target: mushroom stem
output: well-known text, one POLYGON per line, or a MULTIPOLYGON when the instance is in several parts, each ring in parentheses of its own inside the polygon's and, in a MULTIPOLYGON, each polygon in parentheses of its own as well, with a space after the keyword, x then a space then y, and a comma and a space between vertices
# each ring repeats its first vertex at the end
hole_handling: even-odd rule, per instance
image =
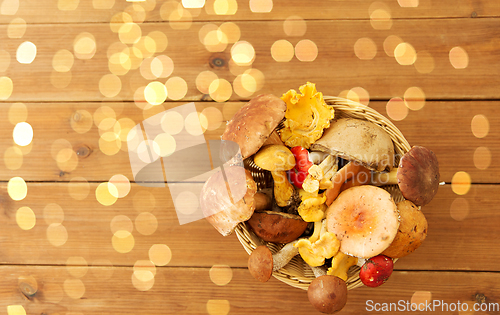
POLYGON ((287 265, 289 261, 299 253, 298 249, 294 246, 297 241, 294 241, 287 244, 279 251, 275 254, 273 256, 273 271, 276 271, 287 265))
POLYGON ((284 207, 290 205, 293 196, 296 192, 294 187, 288 180, 285 171, 275 171, 271 172, 274 182, 274 194, 276 202, 280 207, 284 207))
POLYGON ((312 270, 315 277, 317 278, 324 275, 327 275, 327 269, 323 266, 319 266, 317 267, 311 267, 312 270))
POLYGON ((395 168, 388 172, 374 172, 372 175, 371 184, 376 186, 393 185, 398 183, 397 177, 398 169, 399 168, 395 168))
POLYGON ((335 174, 332 179, 333 187, 326 190, 326 206, 330 206, 335 199, 336 199, 340 192, 341 187, 345 181, 355 176, 363 169, 362 165, 352 161, 347 164, 336 173, 335 174))

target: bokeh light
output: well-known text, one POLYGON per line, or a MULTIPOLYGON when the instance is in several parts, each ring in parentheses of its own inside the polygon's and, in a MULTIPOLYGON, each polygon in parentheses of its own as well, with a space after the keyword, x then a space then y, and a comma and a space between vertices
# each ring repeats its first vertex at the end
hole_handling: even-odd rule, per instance
POLYGON ((24 230, 29 230, 33 228, 36 224, 36 216, 32 209, 30 207, 24 206, 19 208, 16 212, 16 222, 21 229, 24 230))
POLYGON ((79 0, 58 0, 58 9, 62 11, 71 11, 76 10, 79 4, 79 0))
POLYGON ((84 277, 87 273, 89 268, 86 259, 80 256, 72 256, 67 259, 66 264, 66 268, 69 274, 74 277, 76 278, 80 278, 84 277))
POLYGON ((64 220, 64 212, 62 208, 59 204, 53 203, 49 203, 44 207, 43 214, 44 221, 49 225, 54 223, 58 224, 62 224, 64 220))
POLYGON ((486 147, 479 147, 475 149, 473 157, 473 160, 475 167, 481 170, 486 170, 491 164, 492 155, 490 149, 486 147))
POLYGON ((167 90, 166 86, 162 83, 158 81, 154 81, 149 83, 146 87, 144 91, 144 95, 145 99, 149 104, 154 105, 160 105, 160 104, 164 103, 167 97, 167 90))
POLYGON ((26 311, 22 305, 7 305, 7 315, 26 315, 26 311))
POLYGON ((239 41, 234 44, 231 48, 231 57, 234 62, 239 65, 247 65, 252 64, 255 58, 255 51, 253 45, 246 41, 239 41))
POLYGON ((416 62, 417 58, 417 54, 415 50, 411 44, 407 43, 401 43, 396 46, 396 47, 394 51, 394 56, 397 62, 401 65, 412 65, 416 62))
POLYGON ((84 283, 79 279, 74 279, 69 278, 71 279, 66 279, 63 284, 63 288, 66 295, 73 299, 77 300, 82 298, 84 296, 86 289, 84 283))
POLYGON ((273 7, 273 0, 250 0, 249 3, 250 10, 254 13, 268 13, 272 11, 273 7))
POLYGON ((454 220, 458 221, 462 221, 467 218, 467 217, 469 213, 469 202, 464 198, 461 197, 454 199, 450 207, 450 215, 454 220))
POLYGON ((47 238, 50 244, 56 247, 64 246, 63 245, 67 243, 68 238, 68 234, 67 230, 62 224, 58 223, 54 223, 49 225, 46 232, 47 238))
POLYGON ((282 40, 278 40, 273 43, 271 47, 271 55, 275 61, 280 62, 289 62, 294 56, 294 49, 293 45, 287 40, 283 39, 282 40))
POLYGON ((132 221, 128 216, 124 215, 117 215, 112 219, 110 223, 110 227, 111 231, 113 234, 121 230, 131 233, 133 232, 133 228, 134 226, 132 221))
POLYGON ((175 111, 168 111, 162 116, 161 121, 161 126, 162 130, 170 135, 175 135, 179 133, 183 130, 184 126, 184 120, 183 116, 179 113, 175 111))
POLYGON ((13 139, 16 144, 20 146, 26 146, 30 144, 32 142, 33 138, 33 129, 31 125, 29 123, 25 122, 21 122, 16 124, 13 131, 13 139))
POLYGON ((349 99, 356 102, 360 103, 364 105, 368 105, 370 100, 370 97, 368 91, 361 87, 355 87, 346 92, 345 98, 349 99))
POLYGON ((293 15, 294 16, 291 16, 287 17, 283 23, 283 29, 286 35, 289 36, 299 37, 304 36, 307 30, 307 23, 302 17, 293 15))
POLYGON ((208 123, 207 126, 207 130, 215 130, 219 128, 222 124, 223 120, 223 116, 221 111, 218 108, 214 107, 208 107, 204 109, 203 109, 201 113, 206 118, 208 123))
POLYGON ((212 282, 218 286, 222 286, 226 285, 232 280, 233 274, 231 267, 227 265, 213 265, 209 271, 209 275, 212 282))
POLYGON ((5 15, 14 15, 18 12, 19 6, 19 0, 3 0, 0 7, 0 14, 5 15))
POLYGON ((399 44, 403 43, 403 40, 399 37, 395 35, 390 35, 385 39, 383 44, 384 50, 387 55, 391 57, 394 57, 394 52, 396 48, 399 44))
POLYGON ((374 58, 376 56, 377 52, 377 47, 375 43, 372 39, 368 38, 364 37, 366 38, 361 38, 356 41, 354 45, 354 52, 357 57, 362 60, 370 60, 374 58))
POLYGON ((202 8, 205 4, 205 0, 182 0, 182 5, 187 9, 202 8))
POLYGON ((95 55, 97 47, 95 37, 90 33, 86 32, 82 32, 77 36, 73 42, 73 47, 75 56, 79 59, 84 59, 82 60, 91 59, 95 55))
POLYGON ((110 178, 109 183, 113 185, 116 189, 117 190, 113 189, 109 192, 113 194, 115 193, 117 194, 113 197, 119 198, 123 198, 127 196, 130 191, 131 187, 131 185, 129 180, 125 175, 119 174, 115 174, 117 175, 114 175, 110 178))
POLYGON ((395 97, 390 99, 386 105, 386 111, 388 116, 393 120, 398 121, 402 120, 406 118, 408 114, 408 108, 405 104, 404 100, 399 97, 395 97))
POLYGON ((11 95, 13 91, 13 84, 12 80, 8 77, 0 77, 0 100, 7 100, 11 95))
POLYGON ((316 44, 312 41, 307 39, 303 39, 298 42, 295 47, 295 54, 298 60, 302 61, 303 62, 311 62, 315 60, 317 58, 318 54, 318 49, 316 44))
POLYGON ((421 311, 425 311, 425 306, 431 303, 432 301, 432 293, 429 291, 415 291, 411 298, 411 305, 412 309, 417 309, 421 311))
POLYGON ((62 72, 66 72, 70 71, 74 63, 74 57, 72 53, 68 50, 64 49, 60 49, 62 50, 57 51, 52 60, 52 65, 55 71, 62 72))
POLYGON ((185 215, 189 215, 195 212, 199 209, 199 200, 195 194, 193 192, 189 191, 184 191, 180 193, 179 193, 174 202, 174 203, 176 210, 180 212, 185 215))
POLYGON ((218 79, 218 75, 211 71, 206 70, 208 71, 203 71, 197 75, 195 82, 197 88, 201 93, 205 94, 209 94, 209 88, 212 82, 218 79))
POLYGON ((417 53, 417 58, 414 64, 415 67, 418 72, 422 74, 426 74, 430 73, 434 70, 435 66, 435 63, 434 58, 429 52, 425 51, 421 51, 417 53))
POLYGON ((478 114, 473 117, 471 123, 471 130, 475 137, 479 138, 483 138, 487 136, 490 128, 488 118, 482 114, 478 114))
POLYGON ((26 183, 24 179, 20 177, 14 177, 10 179, 9 180, 7 186, 7 191, 9 195, 13 200, 18 201, 22 200, 27 196, 28 188, 26 183))
POLYGON ((94 9, 107 10, 112 9, 115 4, 115 0, 92 0, 92 4, 94 9))
POLYGON ((398 4, 402 7, 418 7, 419 3, 419 0, 398 0, 398 4))
POLYGON ((186 82, 183 78, 179 77, 170 77, 165 84, 165 86, 168 92, 168 98, 175 101, 180 100, 185 97, 188 91, 188 87, 186 82))
POLYGON ((452 190, 455 194, 459 195, 463 195, 467 194, 471 187, 471 178, 469 174, 467 172, 463 171, 459 171, 454 174, 452 178, 451 185, 452 190))
POLYGON ((373 28, 377 30, 387 30, 391 29, 392 25, 392 19, 390 11, 382 8, 379 8, 370 13, 370 22, 373 28))
POLYGON ((404 96, 404 101, 406 106, 411 110, 421 110, 425 105, 426 98, 425 94, 421 88, 417 87, 410 87, 405 91, 404 96))
POLYGON ((26 31, 27 25, 25 20, 21 18, 15 18, 10 22, 8 27, 7 32, 8 37, 12 39, 17 38, 22 38, 24 35, 26 31))
POLYGON ((70 181, 68 187, 68 192, 71 197, 76 200, 83 200, 88 197, 88 196, 90 192, 90 185, 87 180, 83 177, 73 177, 70 181))
POLYGON ((21 168, 23 163, 23 153, 19 147, 15 146, 10 146, 5 150, 3 158, 4 163, 7 169, 12 170, 17 170, 21 168))
POLYGON ((100 79, 99 84, 99 89, 102 95, 106 97, 111 98, 119 94, 122 88, 122 84, 121 79, 117 76, 113 74, 106 74, 100 79))
POLYGON ((469 57, 466 51, 461 47, 455 47, 450 50, 449 54, 449 58, 450 62, 455 69, 466 69, 469 63, 469 57))
POLYGON ((227 300, 216 300, 210 299, 212 300, 208 300, 206 305, 207 313, 210 315, 225 315, 229 314, 230 308, 230 302, 227 300))
POLYGON ((136 230, 141 234, 144 235, 151 235, 155 233, 158 227, 158 221, 156 217, 156 216, 149 212, 141 212, 136 218, 134 222, 136 230))
POLYGON ((19 45, 19 46, 16 53, 16 58, 19 63, 24 64, 31 64, 34 60, 36 57, 37 52, 37 48, 35 44, 31 42, 27 41, 19 45))
POLYGON ((119 198, 115 197, 118 193, 116 188, 114 185, 107 183, 109 182, 103 182, 105 183, 100 183, 97 187, 95 191, 95 195, 98 202, 101 204, 105 206, 110 206, 114 204, 117 200, 119 198))
POLYGON ((157 266, 163 266, 167 265, 170 261, 172 257, 172 253, 171 250, 167 245, 163 244, 155 244, 150 247, 149 252, 148 251, 150 261, 154 263, 157 266))
POLYGON ((26 105, 23 103, 14 103, 9 107, 8 118, 9 122, 14 125, 18 124, 18 123, 26 121, 28 116, 28 111, 26 105))
POLYGON ((209 87, 209 94, 212 99, 217 102, 224 102, 230 99, 230 98, 232 94, 232 88, 231 83, 224 79, 217 79, 212 82, 209 87))
POLYGON ((131 252, 135 245, 135 240, 132 234, 128 231, 123 230, 119 230, 113 234, 112 241, 112 245, 115 250, 116 251, 120 253, 126 253, 131 252))

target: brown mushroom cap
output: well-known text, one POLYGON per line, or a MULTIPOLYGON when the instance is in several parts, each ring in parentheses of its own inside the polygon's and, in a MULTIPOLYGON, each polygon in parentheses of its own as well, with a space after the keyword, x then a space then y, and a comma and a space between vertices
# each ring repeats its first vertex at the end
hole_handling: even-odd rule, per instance
POLYGON ((250 172, 239 166, 231 166, 223 168, 227 181, 226 183, 222 170, 212 175, 205 183, 202 189, 200 197, 200 205, 205 217, 214 227, 218 231, 224 236, 231 234, 235 227, 241 222, 248 220, 252 215, 255 209, 254 200, 254 196, 257 190, 257 186, 250 172))
POLYGON ((256 248, 252 253, 249 258, 248 263, 248 267, 249 271, 254 278, 261 282, 267 282, 270 278, 272 274, 273 270, 273 258, 272 253, 267 246, 261 245, 256 248))
POLYGON ((400 215, 400 225, 396 236, 390 245, 382 254, 392 258, 401 258, 413 252, 422 244, 426 237, 428 226, 427 220, 422 212, 415 204, 408 200, 404 200, 396 204, 400 215))
POLYGON ((439 185, 439 178, 440 178, 438 161, 436 155, 430 150, 421 146, 414 146, 401 158, 398 169, 397 178, 399 187, 403 195, 406 199, 410 200, 418 206, 422 206, 429 203, 433 198, 437 192, 439 185))
POLYGON ((271 133, 278 125, 284 117, 286 109, 286 104, 278 97, 271 94, 260 95, 252 99, 236 113, 232 119, 228 123, 225 131, 222 136, 222 140, 230 140, 236 142, 240 147, 243 159, 252 155, 265 143, 271 133))
POLYGON ((263 211, 261 212, 255 212, 247 222, 257 236, 259 236, 262 240, 275 243, 289 243, 296 239, 303 234, 308 225, 308 223, 302 220, 301 216, 273 211, 263 211))
POLYGON ((321 138, 311 145, 311 150, 316 151, 320 151, 335 155, 350 161, 354 161, 362 165, 371 170, 378 171, 390 171, 394 165, 394 145, 389 134, 380 127, 375 124, 365 120, 350 118, 341 118, 331 122, 330 128, 326 129, 321 138))
POLYGON ((337 312, 343 309, 347 301, 347 287, 345 281, 335 276, 327 275, 323 275, 313 280, 308 287, 308 298, 311 304, 320 312, 330 314, 337 312))

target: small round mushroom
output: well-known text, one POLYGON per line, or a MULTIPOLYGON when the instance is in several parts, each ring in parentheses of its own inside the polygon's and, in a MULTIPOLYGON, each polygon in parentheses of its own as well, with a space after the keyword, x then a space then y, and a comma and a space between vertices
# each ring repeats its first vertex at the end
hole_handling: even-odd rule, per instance
POLYGON ((204 216, 209 223, 219 232, 224 236, 230 235, 238 224, 247 220, 251 217, 255 209, 254 195, 256 194, 257 186, 249 171, 240 166, 233 165, 225 168, 219 172, 215 173, 207 180, 202 188, 200 196, 200 205, 204 216))
POLYGON ((350 118, 341 118, 331 122, 330 128, 325 130, 323 136, 313 144, 311 146, 311 150, 325 152, 330 154, 347 160, 356 162, 371 170, 378 171, 390 171, 394 166, 394 145, 390 136, 385 130, 375 124, 365 120, 350 118))
POLYGON ((414 146, 402 157, 397 168, 388 173, 374 173, 372 184, 377 185, 385 185, 398 184, 399 187, 404 197, 419 206, 423 206, 427 204, 433 199, 437 192, 439 185, 439 178, 440 178, 438 161, 436 155, 430 150, 421 146, 414 146))
POLYGON ((274 256, 267 246, 263 245, 257 247, 251 254, 248 261, 248 267, 249 271, 254 278, 261 282, 266 282, 270 279, 272 272, 280 269, 286 265, 294 257, 298 254, 298 249, 294 247, 296 240, 287 244, 277 252, 274 256))
POLYGON ((285 102, 278 97, 271 94, 257 96, 251 100, 239 110, 235 114, 228 123, 222 136, 222 140, 230 140, 235 142, 239 145, 243 159, 247 158, 258 151, 285 116, 286 106, 285 102))
POLYGON ((293 153, 285 145, 269 145, 260 149, 254 156, 254 163, 261 168, 265 170, 270 171, 274 181, 274 194, 277 205, 281 207, 285 207, 291 204, 293 198, 297 193, 293 185, 288 181, 286 172, 295 166, 295 159, 293 153))
POLYGON ((322 275, 313 280, 310 284, 307 292, 310 303, 320 312, 328 314, 333 314, 343 309, 347 301, 347 286, 345 281, 335 276, 327 275, 322 275))
POLYGON ((293 241, 303 234, 309 224, 297 215, 274 211, 256 211, 247 222, 256 235, 260 237, 264 241, 276 243, 288 243, 293 241))

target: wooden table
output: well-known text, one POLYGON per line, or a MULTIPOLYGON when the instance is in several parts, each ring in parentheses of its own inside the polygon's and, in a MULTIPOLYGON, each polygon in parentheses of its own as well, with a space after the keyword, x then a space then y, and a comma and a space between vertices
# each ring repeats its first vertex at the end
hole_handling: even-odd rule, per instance
MULTIPOLYGON (((378 1, 356 0, 307 1, 261 0, 239 1, 231 0, 181 1, 156 1, 130 2, 123 0, 2 0, 0 7, 0 121, 1 184, 0 314, 315 314, 305 292, 273 279, 263 285, 250 276, 246 266, 248 256, 234 234, 223 238, 204 219, 180 225, 168 187, 146 187, 135 183, 129 159, 127 136, 132 127, 159 113, 194 101, 196 110, 208 116, 204 134, 205 140, 219 139, 229 118, 249 99, 261 93, 282 94, 311 80, 322 94, 347 97, 367 104, 392 120, 412 145, 423 145, 434 151, 439 159, 442 185, 435 199, 423 209, 430 226, 426 242, 413 254, 398 261, 390 281, 378 288, 359 288, 349 292, 349 300, 342 314, 376 313, 392 303, 399 307, 428 300, 438 313, 473 314, 455 309, 458 303, 471 307, 478 302, 484 311, 475 314, 497 314, 500 301, 499 277, 500 173, 500 2, 492 0, 392 0, 378 1)), ((190 189, 199 189, 203 182, 169 184, 190 189)))

